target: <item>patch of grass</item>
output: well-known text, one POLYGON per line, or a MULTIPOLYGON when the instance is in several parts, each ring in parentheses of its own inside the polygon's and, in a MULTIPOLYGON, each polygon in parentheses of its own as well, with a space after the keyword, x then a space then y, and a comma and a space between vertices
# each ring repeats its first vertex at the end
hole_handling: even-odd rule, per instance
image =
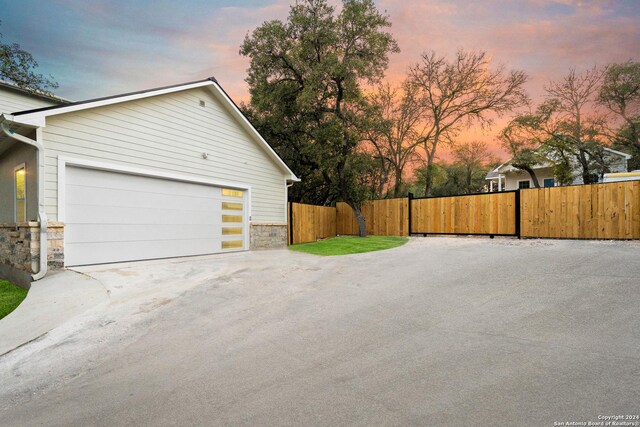
POLYGON ((2 319, 14 310, 25 298, 28 291, 9 282, 4 280, 0 280, 0 319, 2 319))
POLYGON ((369 236, 365 238, 354 236, 338 236, 340 237, 331 238, 315 242, 299 244, 288 246, 292 250, 318 255, 326 256, 343 255, 383 250, 400 246, 406 243, 408 239, 404 237, 384 236, 369 236))

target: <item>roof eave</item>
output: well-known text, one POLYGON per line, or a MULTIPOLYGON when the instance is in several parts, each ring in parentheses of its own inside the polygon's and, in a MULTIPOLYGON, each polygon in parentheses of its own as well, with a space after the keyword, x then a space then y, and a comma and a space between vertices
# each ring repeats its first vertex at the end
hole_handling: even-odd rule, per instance
POLYGON ((83 101, 66 105, 47 107, 19 112, 13 114, 15 122, 35 126, 42 127, 46 125, 46 118, 51 116, 68 113, 115 104, 161 95, 202 87, 209 87, 215 96, 220 99, 223 104, 229 106, 228 111, 238 119, 243 126, 258 142, 272 159, 293 182, 299 182, 300 180, 252 125, 213 76, 206 79, 193 82, 140 91, 83 101))

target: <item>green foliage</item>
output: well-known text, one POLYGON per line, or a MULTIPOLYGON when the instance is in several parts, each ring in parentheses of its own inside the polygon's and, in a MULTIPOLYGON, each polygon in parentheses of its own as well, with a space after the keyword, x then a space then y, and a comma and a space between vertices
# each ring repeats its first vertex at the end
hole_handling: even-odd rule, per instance
MULTIPOLYGON (((471 166, 460 162, 454 162, 452 163, 437 163, 433 164, 432 174, 431 178, 432 182, 431 190, 429 195, 434 197, 460 195, 482 192, 486 190, 486 185, 485 177, 491 167, 486 164, 480 164, 471 166)), ((412 184, 409 189, 416 197, 424 197, 424 193, 426 177, 426 171, 427 165, 415 170, 414 174, 415 180, 412 184)))
POLYGON ((364 82, 378 82, 388 65, 388 54, 399 51, 395 39, 384 29, 390 26, 389 18, 379 13, 372 0, 345 0, 339 13, 324 0, 297 1, 292 7, 287 22, 275 21, 266 22, 246 37, 239 53, 251 59, 247 80, 251 96, 251 104, 244 107, 258 129, 302 181, 291 188, 291 200, 317 204, 327 204, 339 198, 355 206, 370 195, 368 181, 373 174, 371 161, 357 150, 368 121, 362 114, 364 101, 361 86, 364 82))
POLYGON ((27 290, 14 285, 9 282, 4 280, 0 280, 0 319, 4 318, 16 308, 25 298, 27 294, 27 290))
POLYGON ((613 111, 625 117, 632 117, 640 114, 640 62, 635 62, 630 61, 620 64, 612 64, 607 67, 599 93, 599 101, 613 111))
POLYGON ((325 256, 344 255, 391 249, 403 245, 409 240, 405 237, 385 236, 371 236, 365 237, 343 236, 332 238, 310 243, 299 244, 288 246, 292 250, 312 254, 325 256))
POLYGON ((621 64, 613 64, 608 67, 599 94, 599 102, 604 105, 621 119, 622 123, 614 137, 615 144, 621 148, 627 147, 629 152, 634 156, 629 165, 631 170, 640 167, 640 63, 631 61, 621 64))
POLYGON ((559 185, 569 185, 573 183, 574 176, 573 175, 573 170, 570 163, 567 161, 563 160, 554 163, 552 168, 555 180, 559 185))
POLYGON ((549 163, 553 165, 557 181, 561 183, 571 183, 573 179, 571 169, 580 170, 584 183, 597 182, 599 177, 608 171, 612 159, 604 148, 611 142, 607 130, 607 116, 598 113, 595 108, 603 74, 601 70, 594 68, 583 73, 578 73, 573 69, 559 81, 550 83, 546 90, 548 99, 540 104, 535 111, 516 116, 501 133, 500 139, 512 156, 511 164, 515 167, 529 172, 535 184, 539 186, 532 168, 537 164, 549 163))
POLYGON ((56 89, 59 85, 54 81, 52 76, 46 77, 36 72, 38 64, 30 53, 20 48, 20 45, 16 43, 6 43, 2 42, 2 35, 0 32, 0 79, 14 84, 21 88, 34 92, 52 95, 51 90, 56 89))

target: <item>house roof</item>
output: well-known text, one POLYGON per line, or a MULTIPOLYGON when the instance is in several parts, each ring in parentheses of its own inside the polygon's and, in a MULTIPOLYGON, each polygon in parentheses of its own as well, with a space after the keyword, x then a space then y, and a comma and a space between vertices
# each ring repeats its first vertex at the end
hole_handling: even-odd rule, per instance
POLYGON ((155 88, 122 94, 59 105, 17 112, 12 115, 15 122, 37 127, 46 125, 46 117, 78 111, 126 102, 201 87, 207 87, 217 98, 259 144, 282 170, 290 176, 289 181, 301 181, 295 174, 284 162, 253 126, 213 76, 203 80, 155 88))
POLYGON ((604 149, 612 153, 623 157, 628 160, 629 160, 633 157, 631 155, 626 153, 622 152, 609 148, 605 147, 604 149))
MULTIPOLYGON (((500 174, 516 171, 517 169, 511 165, 511 159, 510 159, 489 173, 496 172, 500 174)), ((606 147, 602 148, 611 154, 625 158, 627 160, 631 159, 632 156, 628 154, 606 147)), ((552 167, 552 165, 549 161, 541 164, 537 164, 532 167, 533 170, 552 167)), ((488 173, 485 179, 495 179, 489 177, 488 173)))
POLYGON ((62 104, 68 104, 72 101, 58 96, 50 95, 40 91, 35 91, 24 88, 19 86, 15 84, 4 80, 0 80, 0 87, 7 88, 14 91, 20 92, 21 94, 50 101, 55 102, 62 104))
POLYGON ((486 180, 497 179, 498 179, 501 174, 496 170, 500 167, 497 168, 489 171, 485 177, 486 180))

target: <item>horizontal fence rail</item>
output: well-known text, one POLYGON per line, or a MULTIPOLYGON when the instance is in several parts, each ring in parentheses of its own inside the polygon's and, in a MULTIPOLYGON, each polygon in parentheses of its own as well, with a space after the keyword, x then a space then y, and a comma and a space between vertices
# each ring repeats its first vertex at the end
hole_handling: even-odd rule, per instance
MULTIPOLYGON (((363 203, 361 211, 365 219, 368 234, 384 236, 406 236, 412 234, 496 235, 541 238, 616 239, 640 239, 640 180, 610 183, 559 187, 525 189, 513 191, 457 196, 421 198, 401 198, 376 200, 363 203)), ((309 242, 338 235, 358 235, 358 222, 351 207, 340 201, 335 207, 328 207, 289 203, 289 243, 309 242)))
POLYGON ((411 234, 454 234, 477 235, 517 235, 516 218, 517 214, 516 209, 516 192, 498 192, 473 195, 411 199, 411 234))

